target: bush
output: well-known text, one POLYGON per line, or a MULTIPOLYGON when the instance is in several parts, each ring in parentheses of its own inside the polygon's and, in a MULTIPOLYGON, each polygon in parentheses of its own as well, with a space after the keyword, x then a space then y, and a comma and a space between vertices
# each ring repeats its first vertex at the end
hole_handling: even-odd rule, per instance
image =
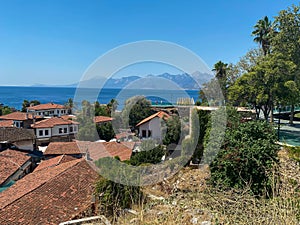
POLYGON ((153 149, 139 152, 132 156, 130 160, 129 159, 129 164, 133 165, 134 166, 138 166, 142 164, 148 163, 155 164, 160 163, 162 158, 165 154, 165 152, 162 146, 158 146, 154 148, 153 149))
POLYGON ((211 177, 210 182, 215 185, 220 185, 224 187, 230 187, 241 188, 250 187, 253 194, 261 195, 265 193, 270 195, 272 186, 270 174, 273 168, 274 163, 278 162, 277 154, 279 147, 276 143, 275 145, 276 137, 275 132, 271 125, 265 122, 257 121, 245 123, 240 124, 236 127, 228 128, 225 134, 225 140, 220 152, 211 164, 211 177))
POLYGON ((143 197, 140 187, 136 186, 129 186, 113 182, 102 177, 96 182, 96 188, 95 192, 99 198, 99 203, 101 207, 101 211, 103 211, 106 215, 111 216, 118 216, 121 209, 130 208, 133 204, 141 202, 143 197))

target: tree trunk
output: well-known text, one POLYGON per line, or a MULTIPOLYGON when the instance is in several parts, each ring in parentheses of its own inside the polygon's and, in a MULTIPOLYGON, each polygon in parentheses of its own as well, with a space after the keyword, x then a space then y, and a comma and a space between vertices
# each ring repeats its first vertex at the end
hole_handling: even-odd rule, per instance
POLYGON ((295 106, 296 105, 292 104, 291 107, 290 121, 289 123, 292 125, 293 125, 294 116, 295 106))
POLYGON ((274 107, 272 103, 271 105, 270 114, 270 122, 273 123, 274 122, 273 111, 274 107))

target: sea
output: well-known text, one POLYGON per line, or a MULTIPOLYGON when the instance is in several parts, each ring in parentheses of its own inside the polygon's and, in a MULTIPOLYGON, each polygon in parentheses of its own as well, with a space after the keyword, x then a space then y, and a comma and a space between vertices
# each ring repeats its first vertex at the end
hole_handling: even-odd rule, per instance
POLYGON ((117 110, 122 110, 127 99, 134 96, 144 96, 155 105, 175 105, 180 98, 192 98, 196 102, 199 97, 199 90, 172 90, 134 89, 117 89, 110 88, 98 90, 99 89, 88 88, 78 89, 74 87, 42 87, 0 86, 0 104, 6 105, 14 108, 18 110, 22 109, 22 104, 24 100, 37 100, 43 103, 47 103, 52 102, 58 104, 64 104, 71 98, 74 100, 75 104, 79 104, 83 100, 87 100, 91 102, 99 101, 102 104, 107 104, 113 98, 117 100, 119 104, 117 110))

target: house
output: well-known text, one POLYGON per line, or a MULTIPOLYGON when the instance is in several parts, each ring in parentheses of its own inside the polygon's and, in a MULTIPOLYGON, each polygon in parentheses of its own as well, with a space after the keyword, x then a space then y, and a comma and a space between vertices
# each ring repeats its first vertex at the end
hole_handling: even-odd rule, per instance
POLYGON ((139 132, 139 136, 142 138, 150 138, 155 140, 159 142, 162 142, 162 124, 161 124, 163 120, 167 120, 170 116, 166 113, 162 111, 160 111, 146 118, 137 124, 136 127, 137 127, 139 132))
POLYGON ((6 121, 7 123, 13 121, 13 126, 20 128, 30 128, 30 127, 36 120, 40 120, 42 118, 39 116, 35 116, 31 113, 19 112, 15 112, 2 116, 0 116, 0 122, 2 122, 6 121))
POLYGON ((39 116, 43 118, 56 117, 61 117, 62 115, 66 115, 68 114, 68 110, 66 106, 52 103, 48 103, 46 104, 42 104, 34 106, 27 107, 27 111, 28 113, 32 113, 36 116, 39 116))
POLYGON ((87 149, 86 158, 91 161, 96 161, 100 159, 101 158, 110 157, 114 158, 115 157, 119 157, 121 161, 128 160, 131 158, 132 153, 134 145, 134 143, 114 142, 103 142, 105 143, 97 142, 88 142, 90 143, 82 142, 78 142, 79 145, 82 150, 87 149))
POLYGON ((50 142, 61 141, 71 141, 75 138, 75 134, 79 133, 78 132, 78 123, 71 120, 64 120, 63 118, 57 117, 53 117, 51 118, 45 119, 41 121, 37 122, 31 126, 34 130, 36 135, 37 141, 36 139, 37 145, 46 145, 50 143, 50 142))
POLYGON ((52 166, 40 169, 29 174, 4 191, 0 193, 0 212, 1 224, 26 224, 30 225, 43 224, 58 224, 63 222, 88 216, 94 216, 96 207, 94 194, 95 184, 98 178, 98 173, 93 170, 84 159, 76 159, 52 166))
POLYGON ((12 182, 16 181, 20 179, 33 170, 33 164, 32 157, 25 153, 14 150, 8 149, 1 152, 0 153, 0 187, 2 187, 12 182))
POLYGON ((113 119, 113 118, 105 116, 95 116, 94 118, 94 122, 98 125, 104 124, 112 121, 113 119))
POLYGON ((76 158, 80 158, 84 155, 84 151, 80 149, 80 148, 77 143, 77 142, 73 141, 75 142, 51 142, 46 149, 44 153, 44 157, 47 159, 48 158, 52 158, 56 156, 66 155, 71 156, 76 158))
POLYGON ((0 127, 0 150, 8 147, 13 146, 18 149, 23 150, 29 150, 33 151, 35 148, 35 136, 33 130, 26 129, 22 128, 10 127, 0 127))

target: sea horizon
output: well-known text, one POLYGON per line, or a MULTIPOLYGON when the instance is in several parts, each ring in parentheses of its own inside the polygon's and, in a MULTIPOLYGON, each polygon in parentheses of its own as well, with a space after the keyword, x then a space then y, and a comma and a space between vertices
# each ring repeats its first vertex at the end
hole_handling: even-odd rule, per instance
POLYGON ((99 101, 100 104, 107 104, 111 99, 115 98, 119 102, 118 110, 121 110, 124 106, 126 100, 131 97, 136 96, 144 96, 153 103, 172 104, 176 104, 178 98, 188 97, 193 98, 195 102, 199 99, 199 90, 186 90, 182 89, 176 90, 144 89, 133 89, 111 88, 102 88, 101 91, 96 88, 89 88, 67 87, 57 86, 59 87, 47 86, 40 87, 38 86, 0 86, 0 103, 21 111, 23 101, 26 100, 30 101, 33 100, 39 100, 42 104, 45 103, 52 102, 58 104, 65 104, 69 98, 76 99, 75 103, 79 104, 83 100, 87 100, 91 102, 99 101), (79 95, 75 93, 79 90, 81 90, 79 95))

